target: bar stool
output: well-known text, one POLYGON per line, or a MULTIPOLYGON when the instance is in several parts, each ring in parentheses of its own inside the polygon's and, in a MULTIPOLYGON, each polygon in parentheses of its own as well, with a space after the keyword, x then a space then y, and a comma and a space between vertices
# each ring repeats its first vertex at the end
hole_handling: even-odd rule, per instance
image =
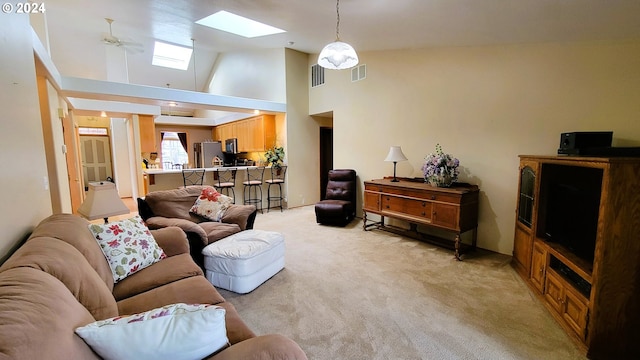
POLYGON ((214 186, 218 192, 223 193, 223 190, 228 197, 229 195, 229 190, 231 190, 234 205, 235 203, 235 187, 237 168, 216 168, 213 173, 214 177, 214 186))
POLYGON ((267 196, 268 204, 268 213, 271 207, 270 205, 272 201, 278 201, 280 205, 273 208, 278 207, 283 211, 282 202, 283 198, 281 185, 285 182, 285 176, 287 168, 287 165, 282 165, 278 168, 272 166, 270 169, 271 179, 264 180, 268 185, 268 198, 267 196), (271 189, 272 185, 277 185, 279 190, 278 196, 271 196, 271 189))
POLYGON ((243 191, 243 204, 255 204, 262 214, 262 187, 265 167, 259 167, 253 168, 247 167, 246 172, 246 180, 242 182, 244 186, 243 191), (254 197, 251 196, 251 191, 252 187, 254 192, 254 197), (259 191, 260 195, 258 198, 258 192, 259 191))
POLYGON ((203 182, 205 171, 204 169, 186 169, 188 170, 183 169, 182 171, 184 187, 196 185, 203 185, 203 182))

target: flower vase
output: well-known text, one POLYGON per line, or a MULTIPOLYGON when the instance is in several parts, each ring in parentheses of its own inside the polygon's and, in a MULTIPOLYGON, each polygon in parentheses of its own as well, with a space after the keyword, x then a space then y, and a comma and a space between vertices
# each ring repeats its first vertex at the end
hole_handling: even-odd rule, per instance
POLYGON ((433 175, 426 178, 425 177, 425 182, 426 182, 433 186, 438 187, 449 187, 452 185, 453 181, 452 177, 448 175, 444 174, 446 175, 433 175))

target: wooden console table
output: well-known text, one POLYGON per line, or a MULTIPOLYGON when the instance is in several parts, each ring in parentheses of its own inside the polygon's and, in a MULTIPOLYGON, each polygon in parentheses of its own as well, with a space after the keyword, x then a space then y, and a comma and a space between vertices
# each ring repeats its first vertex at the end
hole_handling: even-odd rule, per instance
POLYGON ((459 261, 463 245, 459 235, 468 231, 473 231, 471 248, 475 249, 477 238, 478 208, 478 198, 479 190, 476 185, 458 184, 449 188, 441 188, 432 186, 419 179, 400 178, 398 182, 392 182, 390 178, 370 180, 365 182, 364 201, 363 211, 364 217, 363 229, 366 231, 373 228, 389 231, 440 245, 451 247, 452 241, 447 239, 422 233, 417 230, 417 225, 424 225, 455 233, 453 244, 455 251, 455 258, 459 261), (406 230, 393 226, 385 225, 384 220, 385 216, 406 221, 410 223, 410 229, 406 230), (377 214, 382 218, 377 223, 367 219, 367 213, 377 214))

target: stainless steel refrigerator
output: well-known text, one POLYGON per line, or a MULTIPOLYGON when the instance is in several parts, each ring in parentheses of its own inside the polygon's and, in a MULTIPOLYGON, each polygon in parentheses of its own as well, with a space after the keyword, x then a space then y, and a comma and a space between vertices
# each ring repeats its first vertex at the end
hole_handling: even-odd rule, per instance
POLYGON ((208 142, 194 143, 194 163, 195 167, 200 168, 207 168, 213 166, 213 161, 216 156, 222 161, 224 160, 224 154, 223 154, 221 142, 217 141, 208 142))

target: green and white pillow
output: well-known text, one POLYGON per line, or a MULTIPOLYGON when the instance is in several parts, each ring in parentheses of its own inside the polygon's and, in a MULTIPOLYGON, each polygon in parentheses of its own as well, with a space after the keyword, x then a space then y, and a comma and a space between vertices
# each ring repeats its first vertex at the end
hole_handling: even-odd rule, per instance
POLYGON ((98 321, 76 329, 75 332, 101 357, 105 359, 122 360, 170 359, 175 360, 198 360, 206 357, 220 350, 228 345, 225 321, 225 309, 216 305, 200 304, 194 305, 179 303, 165 306, 142 313, 126 316, 121 316, 98 321))
POLYGON ((89 228, 99 244, 109 264, 115 282, 121 281, 128 276, 153 264, 165 258, 166 254, 158 245, 143 221, 141 217, 137 215, 138 216, 120 221, 103 224, 90 224, 89 228))

